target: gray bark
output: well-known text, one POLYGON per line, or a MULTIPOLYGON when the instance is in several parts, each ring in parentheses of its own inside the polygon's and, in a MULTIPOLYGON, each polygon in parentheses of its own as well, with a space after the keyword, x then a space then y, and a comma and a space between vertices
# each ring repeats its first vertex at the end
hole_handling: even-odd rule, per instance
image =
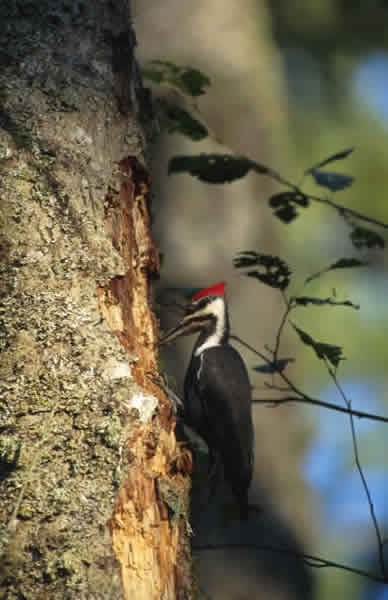
POLYGON ((178 454, 167 403, 146 377, 147 371, 156 371, 155 326, 149 305, 150 277, 157 269, 157 256, 150 236, 147 198, 148 182, 143 166, 144 141, 139 122, 138 96, 141 91, 133 52, 135 43, 126 1, 17 0, 0 4, 0 74, 1 264, 0 479, 0 597, 10 599, 164 598, 187 597, 190 582, 186 542, 187 532, 184 507, 171 521, 159 479, 170 489, 187 490, 187 477, 176 468, 173 482, 169 465, 178 454))

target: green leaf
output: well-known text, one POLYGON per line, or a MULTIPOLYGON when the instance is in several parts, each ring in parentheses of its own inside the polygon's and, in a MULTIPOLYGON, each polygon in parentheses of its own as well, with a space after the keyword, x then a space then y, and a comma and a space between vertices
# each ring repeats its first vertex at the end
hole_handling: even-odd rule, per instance
POLYGON ((359 260, 354 258, 341 258, 329 267, 328 266, 327 270, 332 270, 346 268, 351 268, 363 266, 366 266, 368 263, 359 260))
POLYGON ((335 161, 341 160, 346 158, 354 151, 354 147, 352 147, 334 154, 323 160, 315 165, 309 169, 305 171, 305 174, 310 174, 313 170, 318 169, 326 165, 335 161))
POLYGON ((352 231, 350 235, 350 238, 354 246, 359 249, 367 247, 368 248, 381 248, 381 249, 385 247, 385 240, 378 234, 374 231, 360 226, 356 226, 352 231))
POLYGON ((205 93, 205 87, 208 87, 210 84, 210 79, 198 70, 191 68, 185 68, 181 75, 181 79, 182 89, 184 90, 189 94, 194 97, 199 96, 205 93))
POLYGON ((210 79, 198 70, 191 67, 184 67, 178 66, 173 63, 168 61, 154 60, 146 64, 142 69, 143 78, 159 85, 165 85, 179 89, 183 93, 192 97, 196 97, 205 93, 205 88, 210 86, 210 79))
POLYGON ((339 346, 329 344, 321 342, 317 342, 308 334, 299 328, 293 323, 291 322, 292 325, 297 333, 298 333, 299 337, 304 344, 311 346, 314 350, 318 358, 322 360, 328 360, 336 369, 338 366, 340 361, 345 359, 342 353, 342 348, 339 346))
POLYGON ((284 371, 287 366, 290 362, 295 362, 295 358, 285 358, 281 359, 253 367, 254 371, 266 374, 280 373, 284 371))
POLYGON ((355 309, 360 309, 359 305, 357 305, 349 301, 337 301, 330 297, 326 298, 320 298, 314 297, 302 296, 300 297, 292 297, 291 302, 298 306, 304 306, 311 305, 320 306, 324 305, 331 306, 347 306, 351 307, 355 309))
POLYGON ((308 277, 305 281, 306 284, 313 280, 319 277, 323 274, 331 270, 346 268, 351 268, 365 266, 369 263, 353 258, 342 258, 337 261, 331 265, 316 273, 308 277))
POLYGON ((163 73, 155 69, 145 66, 144 65, 141 69, 142 76, 144 80, 147 80, 153 82, 151 83, 161 84, 163 80, 163 73))
POLYGON ((289 286, 291 271, 287 264, 278 257, 254 252, 255 251, 244 251, 239 253, 237 257, 233 260, 235 268, 246 268, 257 267, 256 269, 247 271, 245 275, 256 278, 267 285, 271 287, 283 290, 289 286))
POLYGON ((343 190, 352 185, 354 181, 354 177, 333 172, 321 171, 317 169, 311 169, 309 172, 313 177, 315 181, 319 186, 327 188, 334 192, 343 190))
POLYGON ((205 126, 199 121, 192 116, 189 112, 182 108, 171 104, 165 101, 160 101, 159 104, 163 109, 167 120, 167 128, 169 133, 180 133, 188 137, 194 141, 199 141, 207 137, 208 132, 205 126))
POLYGON ((270 207, 274 209, 274 214, 282 221, 287 224, 294 220, 298 215, 298 211, 296 210, 296 206, 307 207, 309 204, 309 198, 302 193, 303 192, 291 191, 278 193, 270 197, 269 202, 270 207))
POLYGON ((202 181, 215 184, 221 184, 239 179, 246 175, 253 165, 252 161, 244 157, 236 157, 232 155, 210 154, 201 154, 196 156, 186 156, 182 155, 173 157, 170 161, 168 171, 169 174, 187 172, 202 181))

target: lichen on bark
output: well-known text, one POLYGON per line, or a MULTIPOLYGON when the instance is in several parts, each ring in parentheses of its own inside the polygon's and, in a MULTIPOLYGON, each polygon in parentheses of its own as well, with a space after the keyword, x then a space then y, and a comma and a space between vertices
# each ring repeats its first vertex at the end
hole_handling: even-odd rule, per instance
POLYGON ((162 498, 155 493, 157 478, 162 475, 187 491, 187 477, 173 468, 177 450, 169 406, 159 390, 147 380, 147 373, 156 369, 156 330, 150 307, 150 278, 157 270, 157 256, 151 236, 143 162, 144 138, 138 123, 136 95, 139 84, 133 56, 134 39, 125 2, 14 1, 11 7, 0 6, 0 20, 8 25, 0 29, 0 161, 1 177, 0 241, 1 285, 0 327, 2 347, 0 374, 0 480, 2 502, 0 506, 0 595, 10 600, 18 598, 128 598, 136 578, 146 579, 147 565, 136 562, 136 574, 116 547, 127 540, 119 532, 110 537, 120 512, 122 522, 137 528, 133 542, 147 544, 146 527, 153 528, 169 551, 154 554, 154 581, 161 598, 185 597, 187 581, 178 575, 177 557, 185 546, 184 517, 172 526, 162 498), (142 523, 145 479, 150 488, 152 518, 142 523), (133 396, 155 398, 146 419, 141 419, 142 404, 134 407, 133 396), (135 498, 133 515, 122 498, 135 498), (129 491, 128 480, 141 487, 129 491))

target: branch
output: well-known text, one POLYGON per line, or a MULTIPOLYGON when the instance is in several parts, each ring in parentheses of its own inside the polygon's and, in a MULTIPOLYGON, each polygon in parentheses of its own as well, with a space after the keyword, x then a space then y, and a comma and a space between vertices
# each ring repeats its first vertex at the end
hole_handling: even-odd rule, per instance
MULTIPOLYGON (((270 404, 279 405, 291 402, 304 403, 323 407, 357 417, 361 419, 364 418, 377 421, 388 423, 388 417, 362 411, 346 408, 340 405, 319 400, 309 396, 305 395, 299 397, 289 396, 271 399, 253 399, 253 403, 262 404, 270 404)), ((272 389, 280 389, 276 387, 268 386, 272 389)), ((282 391, 286 391, 286 388, 279 390, 282 391)))
MULTIPOLYGON (((300 402, 320 406, 362 418, 388 423, 388 417, 362 411, 346 408, 339 405, 321 401, 306 394, 301 390, 282 372, 278 372, 279 375, 288 386, 288 389, 294 392, 299 397, 287 397, 279 399, 269 400, 262 400, 256 399, 252 401, 256 403, 262 402, 267 403, 281 404, 288 402, 300 402)), ((273 361, 238 336, 233 334, 229 337, 235 340, 248 349, 253 353, 258 356, 268 364, 272 365, 273 361)))
POLYGON ((238 342, 245 347, 269 364, 271 364, 273 361, 267 357, 267 356, 256 349, 254 347, 250 345, 241 338, 235 334, 231 334, 229 339, 233 339, 238 342))
POLYGON ((241 543, 237 544, 208 544, 195 546, 191 547, 193 551, 212 551, 236 548, 237 549, 245 549, 250 548, 258 550, 266 551, 293 556, 302 560, 309 566, 316 568, 336 568, 382 583, 387 583, 387 579, 378 575, 324 558, 300 552, 285 548, 273 546, 268 544, 241 543))
POLYGON ((267 175, 279 183, 298 193, 302 194, 310 199, 314 201, 328 206, 336 210, 340 216, 345 217, 349 216, 357 219, 380 227, 388 230, 388 224, 368 216, 339 204, 333 201, 328 198, 324 198, 306 193, 303 192, 299 186, 294 184, 283 177, 276 171, 272 169, 268 169, 267 175))
MULTIPOLYGON (((350 411, 349 415, 352 439, 354 455, 357 468, 362 482, 369 506, 370 513, 376 534, 380 567, 383 578, 387 580, 384 556, 384 544, 375 512, 372 498, 361 464, 359 456, 358 447, 353 416, 350 411)), ((331 367, 327 363, 327 368, 330 375, 348 410, 351 410, 351 401, 346 396, 337 378, 336 374, 331 367)))
MULTIPOLYGON (((317 400, 308 396, 296 387, 290 379, 282 372, 277 373, 287 383, 290 389, 296 393, 299 397, 288 397, 283 399, 268 400, 264 402, 273 402, 278 404, 289 401, 304 402, 329 408, 349 414, 351 429, 354 454, 356 464, 368 502, 371 517, 375 531, 377 540, 379 560, 382 577, 378 578, 372 576, 371 578, 384 582, 388 581, 386 574, 386 570, 384 556, 384 541, 382 537, 377 519, 371 494, 360 462, 356 435, 353 416, 388 422, 388 419, 380 416, 353 410, 351 407, 351 402, 346 396, 338 381, 336 374, 326 360, 327 369, 336 387, 344 401, 345 407, 317 400)), ((323 564, 318 564, 311 565, 320 567, 333 566, 346 569, 364 576, 370 576, 365 572, 325 560, 323 564)), ((272 363, 267 357, 248 344, 238 336, 230 336, 267 362, 272 363)), ((324 559, 318 559, 319 562, 324 559)))
POLYGON ((288 301, 287 297, 283 289, 282 292, 282 296, 286 307, 277 332, 276 339, 275 348, 273 354, 274 357, 273 362, 276 363, 278 358, 278 354, 280 346, 281 340, 281 336, 289 315, 293 308, 292 303, 288 301))
POLYGON ((336 203, 328 198, 322 198, 314 195, 306 194, 310 199, 316 202, 327 205, 333 208, 338 212, 340 216, 349 216, 354 217, 358 219, 380 227, 384 229, 388 229, 388 224, 373 218, 367 216, 352 209, 343 206, 336 203))

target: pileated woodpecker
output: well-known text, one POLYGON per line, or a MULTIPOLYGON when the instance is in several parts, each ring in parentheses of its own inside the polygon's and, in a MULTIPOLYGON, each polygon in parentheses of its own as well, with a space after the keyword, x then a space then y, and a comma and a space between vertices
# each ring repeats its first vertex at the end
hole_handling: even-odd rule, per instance
POLYGON ((253 430, 251 400, 251 389, 247 371, 241 356, 229 343, 229 321, 225 295, 225 284, 221 282, 209 288, 203 289, 194 295, 181 322, 161 339, 161 343, 167 343, 181 336, 201 332, 194 346, 184 385, 184 422, 202 437, 207 444, 212 462, 219 457, 223 463, 224 477, 229 483, 240 508, 241 518, 248 518, 248 490, 252 479, 253 459, 253 430))

